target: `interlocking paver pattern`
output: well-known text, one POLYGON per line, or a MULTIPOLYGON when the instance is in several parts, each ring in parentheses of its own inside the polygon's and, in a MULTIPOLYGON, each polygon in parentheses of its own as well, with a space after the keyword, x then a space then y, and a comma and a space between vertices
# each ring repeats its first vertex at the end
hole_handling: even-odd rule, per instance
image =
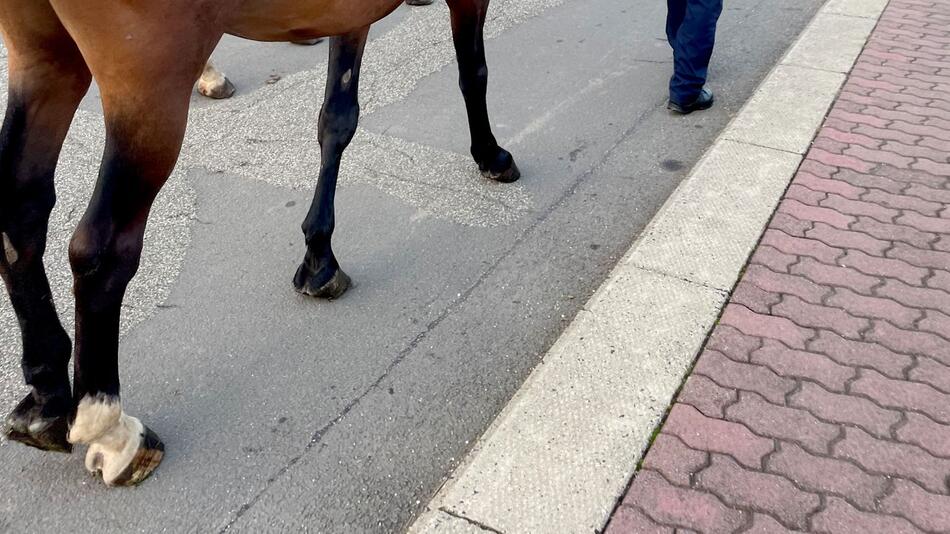
POLYGON ((950 0, 891 0, 773 218, 721 318, 608 527, 609 534, 644 532, 950 532, 950 0))

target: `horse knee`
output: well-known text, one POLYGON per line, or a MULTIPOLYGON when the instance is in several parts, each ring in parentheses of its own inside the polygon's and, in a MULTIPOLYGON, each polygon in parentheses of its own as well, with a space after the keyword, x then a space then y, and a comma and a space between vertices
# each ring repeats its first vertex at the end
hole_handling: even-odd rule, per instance
POLYGON ((125 229, 111 234, 93 224, 81 223, 70 242, 69 249, 69 258, 76 284, 77 293, 86 282, 97 281, 98 290, 108 293, 117 291, 120 296, 126 285, 133 277, 138 267, 142 249, 142 239, 136 230, 125 229))
POLYGON ((357 128, 360 109, 359 105, 356 101, 346 98, 331 98, 326 103, 321 113, 318 134, 318 141, 324 151, 335 150, 342 151, 349 143, 355 134, 357 128))
POLYGON ((464 69, 460 72, 459 81, 459 87, 463 94, 476 94, 483 93, 487 89, 488 79, 488 69, 486 63, 482 63, 474 68, 464 69))

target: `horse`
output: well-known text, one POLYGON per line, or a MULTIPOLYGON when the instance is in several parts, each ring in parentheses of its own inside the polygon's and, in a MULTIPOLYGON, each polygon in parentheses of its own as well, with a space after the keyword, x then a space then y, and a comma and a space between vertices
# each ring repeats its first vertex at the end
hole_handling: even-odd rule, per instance
MULTIPOLYGON (((351 284, 330 248, 334 224, 334 196, 342 154, 356 131, 359 113, 358 91, 361 60, 370 25, 392 12, 403 0, 123 0, 5 0, 0 3, 0 34, 8 50, 9 96, 0 137, 0 271, 19 322, 23 344, 22 369, 29 392, 5 419, 3 431, 9 439, 47 451, 71 452, 74 445, 88 445, 84 466, 109 486, 131 486, 144 481, 164 459, 164 444, 152 430, 122 409, 118 365, 119 315, 126 288, 138 269, 150 207, 178 160, 187 121, 190 93, 214 48, 224 33, 259 41, 291 41, 330 36, 328 80, 317 129, 321 160, 313 201, 302 224, 306 250, 292 284, 304 296, 338 299, 351 284), (95 189, 69 244, 76 308, 74 348, 57 315, 43 261, 49 217, 56 200, 53 179, 58 157, 73 115, 94 78, 99 84, 107 137, 95 189), (71 386, 66 368, 73 354, 74 376, 71 386)), ((520 172, 510 153, 498 145, 490 126, 486 100, 488 74, 482 33, 490 0, 447 0, 459 72, 459 84, 467 112, 473 158, 484 177, 506 183, 519 179, 520 172)))

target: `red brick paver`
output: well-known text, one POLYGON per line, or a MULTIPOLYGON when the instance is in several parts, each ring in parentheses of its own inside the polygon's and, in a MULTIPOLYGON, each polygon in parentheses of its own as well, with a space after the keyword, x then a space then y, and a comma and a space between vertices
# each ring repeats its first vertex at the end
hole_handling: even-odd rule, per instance
POLYGON ((882 17, 771 222, 698 362, 607 528, 608 534, 651 532, 773 532, 882 533, 950 532, 950 0, 892 0, 882 17))

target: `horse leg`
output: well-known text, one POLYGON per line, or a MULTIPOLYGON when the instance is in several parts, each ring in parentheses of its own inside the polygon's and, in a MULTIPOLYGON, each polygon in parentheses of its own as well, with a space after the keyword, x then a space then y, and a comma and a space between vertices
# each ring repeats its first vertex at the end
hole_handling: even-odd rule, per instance
POLYGON ((484 177, 503 182, 512 182, 520 178, 520 173, 510 153, 499 146, 491 130, 486 103, 488 72, 486 64, 483 31, 489 0, 447 0, 451 13, 451 23, 459 70, 459 84, 465 102, 469 123, 471 138, 471 153, 484 177))
POLYGON ((164 448, 160 440, 140 420, 123 412, 118 367, 118 344, 121 306, 125 291, 139 265, 148 215, 153 202, 177 161, 185 130, 191 89, 220 35, 192 23, 195 19, 186 13, 175 19, 150 10, 179 9, 161 2, 132 5, 54 0, 57 12, 76 40, 101 89, 106 130, 106 143, 96 188, 70 243, 69 254, 73 274, 76 311, 73 396, 77 407, 68 435, 69 442, 89 445, 85 460, 87 470, 100 474, 107 485, 134 485, 148 477, 163 458, 164 448))
POLYGON ((294 278, 294 284, 298 292, 315 297, 336 298, 343 294, 350 284, 350 279, 340 268, 331 249, 331 238, 334 227, 334 195, 342 154, 356 131, 359 113, 358 94, 358 84, 361 61, 369 26, 331 39, 328 78, 325 96, 319 119, 319 141, 321 149, 321 168, 313 200, 302 227, 307 245, 306 255, 294 278))
POLYGON ((234 95, 236 89, 232 82, 227 78, 225 74, 216 68, 209 59, 205 65, 197 85, 197 91, 204 96, 215 99, 224 99, 229 98, 234 95))
POLYGON ((133 485, 145 479, 161 461, 164 448, 156 436, 136 418, 125 414, 121 406, 118 367, 118 346, 120 311, 126 288, 138 268, 147 219, 152 203, 174 166, 182 141, 187 115, 188 97, 193 79, 168 88, 162 84, 152 86, 133 76, 135 98, 114 97, 106 81, 101 81, 106 119, 106 148, 94 194, 70 244, 69 255, 73 272, 76 303, 76 319, 74 377, 74 398, 77 403, 76 414, 68 435, 69 442, 89 444, 85 465, 90 472, 99 473, 107 485, 133 485))
POLYGON ((71 452, 71 444, 66 440, 67 422, 72 406, 67 368, 71 351, 71 342, 58 318, 43 262, 46 245, 49 216, 55 203, 54 174, 61 147, 78 104, 89 87, 91 76, 78 49, 46 2, 34 0, 9 0, 0 5, 0 31, 9 50, 9 82, 7 107, 0 140, 0 270, 21 329, 22 343, 22 365, 25 381, 32 389, 5 420, 3 431, 8 438, 45 450, 71 452))

